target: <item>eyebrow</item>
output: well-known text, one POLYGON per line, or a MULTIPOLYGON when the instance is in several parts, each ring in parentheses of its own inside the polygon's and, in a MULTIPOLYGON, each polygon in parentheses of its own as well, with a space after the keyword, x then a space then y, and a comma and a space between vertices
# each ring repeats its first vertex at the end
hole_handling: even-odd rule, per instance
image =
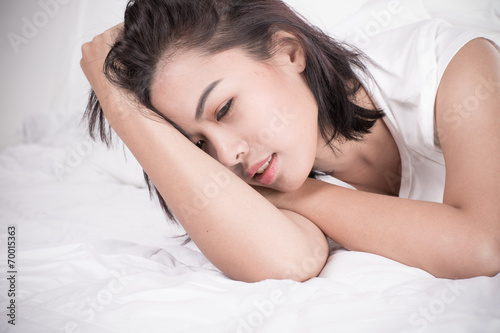
POLYGON ((220 80, 215 81, 205 88, 205 89, 200 97, 197 107, 195 117, 196 120, 198 120, 202 117, 204 108, 207 100, 209 96, 212 91, 222 80, 223 79, 218 79, 220 80))

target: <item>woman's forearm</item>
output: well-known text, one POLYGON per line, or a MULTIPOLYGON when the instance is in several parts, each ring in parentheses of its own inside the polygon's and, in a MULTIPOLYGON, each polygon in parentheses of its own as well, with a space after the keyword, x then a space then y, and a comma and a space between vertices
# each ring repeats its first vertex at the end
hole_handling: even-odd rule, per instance
POLYGON ((163 119, 152 119, 150 111, 134 100, 131 94, 111 84, 103 73, 104 60, 124 24, 120 24, 93 38, 92 42, 82 45, 81 67, 94 90, 109 124, 133 153, 190 237, 211 262, 229 276, 238 280, 255 281, 270 278, 292 278, 296 280, 305 280, 318 274, 326 261, 328 247, 323 233, 311 222, 293 212, 278 209, 222 165, 199 149, 163 119), (307 269, 302 268, 306 262, 307 269))
POLYGON ((194 145, 178 131, 165 121, 144 115, 146 111, 136 104, 130 103, 123 99, 113 101, 108 99, 103 108, 107 110, 106 115, 112 127, 136 157, 186 231, 198 247, 215 265, 232 278, 249 281, 254 281, 266 278, 283 278, 288 277, 301 280, 317 275, 323 266, 327 250, 325 238, 319 229, 311 223, 293 213, 283 213, 248 185, 219 163, 194 145), (302 258, 314 258, 318 261, 314 272, 291 271, 290 267, 300 267, 302 258))
POLYGON ((310 178, 297 192, 284 196, 278 203, 279 207, 292 210, 314 222, 327 235, 349 249, 378 254, 412 266, 421 268, 438 277, 455 278, 465 278, 480 275, 495 275, 498 271, 498 260, 495 256, 492 233, 496 230, 491 227, 496 221, 486 221, 472 211, 466 211, 443 204, 411 200, 347 189, 310 178))

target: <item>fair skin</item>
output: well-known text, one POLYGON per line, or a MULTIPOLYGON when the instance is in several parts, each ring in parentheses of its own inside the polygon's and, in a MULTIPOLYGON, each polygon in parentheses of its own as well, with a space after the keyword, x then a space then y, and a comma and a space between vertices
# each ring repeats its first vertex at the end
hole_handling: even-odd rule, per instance
POLYGON ((205 56, 195 51, 179 51, 177 56, 173 56, 167 65, 160 66, 153 81, 151 92, 151 100, 155 108, 184 130, 194 144, 203 142, 202 149, 229 169, 250 185, 264 186, 286 192, 296 190, 304 181, 312 168, 318 143, 317 109, 313 95, 307 88, 307 84, 300 74, 306 64, 279 65, 286 62, 288 54, 284 52, 276 56, 267 64, 251 60, 242 51, 233 49, 210 57, 205 56), (272 165, 276 172, 263 179, 254 176, 257 169, 272 156, 275 156, 272 165), (218 83, 207 96, 202 114, 195 120, 197 107, 201 94, 214 82, 218 83), (284 89, 276 90, 277 85, 282 85, 284 89))
MULTIPOLYGON (((320 273, 328 256, 324 233, 349 249, 376 253, 427 271, 438 277, 463 278, 480 275, 496 275, 500 269, 500 208, 495 198, 500 197, 500 140, 499 93, 491 94, 481 100, 480 111, 459 123, 449 121, 449 110, 456 103, 477 90, 480 77, 491 78, 490 82, 500 82, 500 56, 489 42, 479 39, 470 42, 457 53, 446 70, 436 98, 436 121, 446 162, 446 186, 443 204, 396 198, 397 190, 380 177, 386 170, 398 175, 400 167, 399 153, 392 137, 381 120, 361 142, 336 141, 340 153, 334 153, 321 139, 316 125, 317 109, 303 77, 305 61, 301 48, 290 42, 266 63, 253 60, 237 48, 208 57, 192 50, 159 67, 152 86, 152 104, 190 136, 189 140, 167 123, 146 115, 148 111, 132 102, 129 94, 109 84, 102 73, 102 64, 119 26, 99 36, 83 47, 82 68, 98 97, 109 123, 134 154, 193 240, 207 257, 228 276, 242 281, 257 281, 268 278, 291 278, 302 282, 320 273), (355 191, 306 178, 312 168, 327 172, 335 171, 335 175, 359 189, 355 191), (212 84, 201 116, 195 119, 200 98, 212 84), (257 168, 272 156, 271 163, 262 176, 253 177, 257 168), (206 153, 196 147, 193 143, 201 144, 206 153)), ((362 89, 356 98, 356 103, 366 106, 373 105, 367 93, 362 89)))

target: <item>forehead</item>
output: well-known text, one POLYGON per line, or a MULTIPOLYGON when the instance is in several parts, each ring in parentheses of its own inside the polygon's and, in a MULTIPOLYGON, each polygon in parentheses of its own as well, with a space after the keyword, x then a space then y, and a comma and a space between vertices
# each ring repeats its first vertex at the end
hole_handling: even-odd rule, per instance
POLYGON ((240 75, 249 70, 255 70, 258 63, 246 55, 244 51, 237 49, 232 49, 212 55, 207 55, 197 51, 177 52, 166 60, 160 62, 152 83, 151 92, 151 100, 153 105, 160 110, 165 110, 168 104, 168 109, 177 109, 181 107, 185 107, 189 102, 195 103, 206 87, 213 82, 218 80, 231 78, 240 75))

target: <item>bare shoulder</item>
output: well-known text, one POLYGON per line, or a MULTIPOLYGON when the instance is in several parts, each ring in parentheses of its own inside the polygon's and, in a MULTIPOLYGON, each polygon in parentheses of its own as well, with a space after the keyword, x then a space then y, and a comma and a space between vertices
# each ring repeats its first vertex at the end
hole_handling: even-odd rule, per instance
MULTIPOLYGON (((477 201, 478 195, 483 198, 491 198, 500 195, 500 157, 500 103, 500 53, 490 41, 479 37, 469 42, 460 49, 450 62, 444 73, 438 89, 435 106, 436 124, 446 164, 446 180, 444 201, 456 207, 462 207, 477 201)), ((493 199, 490 204, 494 204, 493 199)))
POLYGON ((487 88, 492 88, 499 89, 499 82, 491 80, 500 77, 500 52, 489 40, 482 38, 477 38, 470 41, 461 48, 452 59, 446 69, 440 84, 437 98, 437 102, 439 102, 440 95, 445 97, 451 93, 451 87, 455 90, 461 87, 466 90, 470 88, 470 82, 484 84, 486 79, 492 86, 487 88))

